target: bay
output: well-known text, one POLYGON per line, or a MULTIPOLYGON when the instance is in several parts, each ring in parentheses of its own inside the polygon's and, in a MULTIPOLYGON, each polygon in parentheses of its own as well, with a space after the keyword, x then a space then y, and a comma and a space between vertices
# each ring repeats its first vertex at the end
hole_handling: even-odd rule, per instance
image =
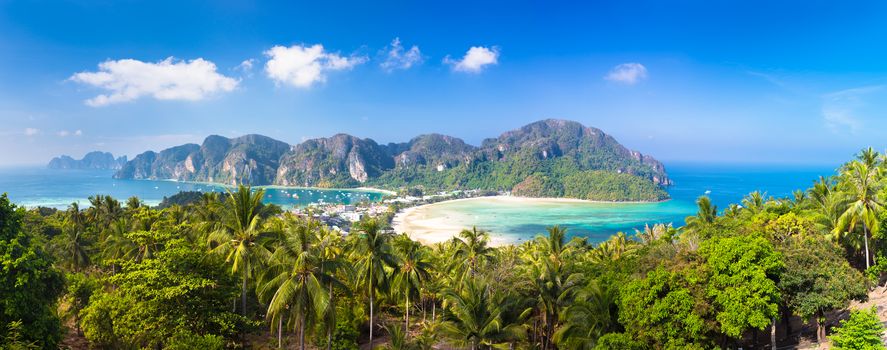
MULTIPOLYGON (((686 216, 696 214, 695 200, 702 195, 708 195, 721 210, 731 203, 737 203, 750 192, 758 190, 775 197, 788 197, 795 189, 808 189, 818 177, 832 175, 837 166, 808 166, 668 163, 667 170, 674 182, 668 189, 672 200, 655 203, 607 203, 544 201, 537 202, 501 201, 486 199, 437 203, 428 207, 424 215, 433 221, 447 223, 435 229, 448 231, 442 233, 452 237, 456 227, 477 227, 491 232, 495 240, 507 242, 519 242, 544 233, 546 227, 557 224, 567 227, 570 236, 583 236, 594 242, 599 242, 620 231, 631 233, 647 224, 672 223, 677 226, 682 225, 686 216)), ((223 192, 226 186, 214 184, 167 181, 112 179, 112 170, 60 170, 37 167, 17 167, 13 168, 0 168, 0 192, 7 192, 14 203, 28 207, 41 206, 64 208, 73 202, 88 205, 87 197, 99 194, 110 195, 122 201, 136 195, 148 205, 156 205, 164 197, 183 191, 223 192)), ((266 187, 266 201, 289 208, 320 202, 350 204, 362 201, 379 201, 384 194, 379 192, 356 190, 266 187)))
POLYGON ((449 239, 462 228, 476 227, 491 233, 493 244, 517 243, 545 233, 546 226, 559 225, 567 228, 568 237, 577 236, 587 237, 590 242, 600 242, 621 231, 631 234, 647 225, 663 223, 681 226, 687 216, 695 215, 697 208, 696 199, 707 194, 720 211, 731 203, 738 203, 751 191, 760 191, 777 198, 791 196, 796 189, 807 190, 819 176, 832 175, 838 166, 803 166, 724 164, 671 163, 665 165, 675 185, 669 187, 670 200, 652 203, 601 203, 582 201, 538 200, 524 200, 499 197, 442 202, 418 208, 396 219, 398 228, 425 242, 435 242, 449 239))
MULTIPOLYGON (((224 192, 227 186, 216 184, 168 181, 112 179, 113 170, 50 169, 39 167, 13 167, 0 169, 0 193, 6 192, 13 203, 28 207, 42 206, 57 208, 65 208, 73 202, 77 202, 82 206, 88 205, 88 197, 95 195, 110 195, 119 200, 123 201, 132 196, 138 197, 147 205, 156 205, 166 196, 170 196, 181 191, 224 192)), ((285 208, 299 207, 318 202, 351 204, 363 201, 379 201, 384 196, 382 192, 363 190, 267 187, 265 202, 281 205, 285 208)))

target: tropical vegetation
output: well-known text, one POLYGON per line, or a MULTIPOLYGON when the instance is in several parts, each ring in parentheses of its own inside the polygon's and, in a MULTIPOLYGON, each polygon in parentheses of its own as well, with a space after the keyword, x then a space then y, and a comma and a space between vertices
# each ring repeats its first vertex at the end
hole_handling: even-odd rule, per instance
POLYGON ((883 327, 874 310, 842 312, 883 284, 887 270, 884 205, 887 162, 882 155, 867 149, 832 176, 818 179, 809 190, 778 199, 754 191, 738 204, 719 209, 706 197, 698 198, 698 212, 679 227, 658 223, 596 243, 572 234, 566 227, 553 226, 531 241, 495 248, 483 228, 467 228, 446 242, 427 246, 391 229, 386 219, 372 218, 357 222, 348 234, 328 228, 312 217, 296 215, 262 203, 263 191, 242 186, 223 195, 209 194, 154 209, 131 197, 124 203, 107 196, 92 196, 88 208, 73 204, 66 210, 19 208, 0 195, 0 337, 6 341, 0 348, 57 348, 81 339, 93 348, 125 349, 144 348, 273 348, 354 349, 361 346, 394 349, 462 348, 467 349, 668 349, 759 348, 796 343, 799 333, 815 342, 832 342, 837 349, 883 349, 883 327))

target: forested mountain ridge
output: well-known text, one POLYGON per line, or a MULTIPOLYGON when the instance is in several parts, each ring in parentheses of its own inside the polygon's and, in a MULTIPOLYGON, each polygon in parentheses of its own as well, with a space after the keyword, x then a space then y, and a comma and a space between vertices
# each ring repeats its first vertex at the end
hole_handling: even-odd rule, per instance
POLYGON ((660 200, 668 197, 663 187, 671 184, 663 165, 651 157, 626 148, 601 130, 584 126, 578 122, 549 119, 539 121, 485 140, 479 148, 468 144, 459 138, 437 134, 420 135, 404 143, 379 144, 370 138, 363 139, 345 134, 308 140, 293 146, 264 136, 252 135, 231 139, 216 135, 208 136, 202 145, 188 144, 157 152, 149 151, 138 155, 115 174, 115 178, 134 179, 172 179, 186 181, 205 181, 232 184, 305 186, 312 187, 343 187, 374 186, 391 189, 418 186, 431 190, 456 189, 474 189, 508 191, 524 196, 565 197, 602 200, 660 200))
POLYGON ((94 151, 86 154, 82 159, 78 160, 66 155, 59 156, 54 158, 48 163, 47 167, 51 169, 120 169, 123 165, 127 163, 127 157, 123 156, 116 158, 110 153, 106 152, 94 151))

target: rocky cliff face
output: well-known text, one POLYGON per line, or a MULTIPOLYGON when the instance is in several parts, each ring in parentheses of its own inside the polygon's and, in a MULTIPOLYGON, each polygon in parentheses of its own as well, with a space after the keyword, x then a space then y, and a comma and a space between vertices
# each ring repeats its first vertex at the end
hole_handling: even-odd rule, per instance
POLYGON ((109 169, 116 170, 121 168, 127 161, 126 155, 115 159, 111 153, 94 151, 85 155, 82 159, 78 160, 66 155, 59 156, 54 158, 48 163, 47 167, 53 169, 109 169))
POLYGON ((277 184, 293 186, 314 186, 327 187, 345 185, 358 185, 365 182, 371 177, 377 177, 385 171, 392 168, 394 164, 392 159, 386 149, 370 139, 360 139, 356 137, 344 134, 338 134, 328 138, 323 138, 308 140, 294 147, 281 158, 275 181, 277 184))
POLYGON ((549 119, 537 122, 484 141, 480 147, 471 146, 458 138, 437 134, 421 135, 407 142, 381 145, 370 139, 363 139, 344 134, 309 140, 294 146, 261 135, 249 135, 232 139, 214 135, 206 138, 202 145, 188 144, 156 152, 145 152, 127 163, 114 177, 141 179, 170 179, 263 185, 275 184, 293 186, 352 187, 366 184, 391 187, 420 185, 428 187, 502 189, 509 190, 520 183, 538 182, 541 187, 563 188, 563 184, 557 184, 572 173, 587 171, 603 171, 636 176, 656 185, 667 185, 671 183, 662 164, 651 157, 628 149, 600 130, 570 121, 549 119))
POLYGON ((399 168, 408 168, 418 166, 427 166, 440 171, 461 164, 467 163, 474 159, 477 148, 467 144, 461 139, 449 136, 437 134, 427 134, 418 136, 406 143, 388 145, 389 152, 394 155, 395 166, 399 168))
POLYGON ((206 181, 232 184, 239 183, 258 185, 272 185, 280 157, 289 149, 289 144, 259 135, 248 135, 232 139, 214 135, 206 138, 202 145, 190 144, 169 148, 158 153, 150 151, 138 155, 118 172, 114 176, 118 178, 145 179, 173 179, 185 181, 206 181))

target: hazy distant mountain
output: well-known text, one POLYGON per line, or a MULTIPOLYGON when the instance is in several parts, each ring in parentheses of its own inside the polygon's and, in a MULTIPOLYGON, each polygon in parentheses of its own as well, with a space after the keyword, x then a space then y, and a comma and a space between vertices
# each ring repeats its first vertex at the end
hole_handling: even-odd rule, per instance
POLYGON ((127 161, 127 156, 122 156, 116 159, 111 153, 94 151, 85 155, 82 159, 78 160, 66 155, 59 156, 54 158, 48 163, 47 167, 53 169, 109 169, 116 170, 121 168, 127 161))
POLYGON ((262 185, 334 187, 374 186, 395 189, 403 187, 420 186, 429 190, 448 189, 477 189, 513 191, 517 195, 587 198, 605 200, 655 200, 667 198, 667 193, 661 188, 671 183, 662 164, 651 157, 626 148, 601 130, 584 126, 576 122, 550 119, 537 122, 484 141, 480 147, 469 145, 459 138, 436 134, 421 135, 407 142, 381 145, 372 140, 341 134, 326 138, 311 139, 294 146, 261 135, 249 135, 232 139, 214 135, 207 137, 202 145, 188 144, 157 152, 149 151, 141 154, 125 164, 114 176, 118 178, 147 179, 169 179, 262 185))

